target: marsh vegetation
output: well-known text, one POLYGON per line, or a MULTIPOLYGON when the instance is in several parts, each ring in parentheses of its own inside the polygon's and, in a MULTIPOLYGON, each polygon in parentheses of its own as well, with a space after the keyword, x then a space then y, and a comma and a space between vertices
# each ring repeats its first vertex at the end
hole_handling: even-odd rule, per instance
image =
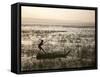
POLYGON ((55 26, 37 25, 30 25, 32 26, 27 25, 23 25, 21 34, 22 38, 21 45, 21 70, 31 70, 48 69, 52 69, 69 68, 73 68, 88 67, 95 66, 95 27, 93 26, 67 26, 63 25, 61 26, 55 25, 55 26), (44 40, 43 48, 46 52, 46 54, 40 51, 38 47, 38 45, 41 39, 44 40), (62 55, 67 54, 64 56, 62 55), (45 55, 40 55, 43 54, 45 55), (38 54, 38 59, 37 57, 38 54))

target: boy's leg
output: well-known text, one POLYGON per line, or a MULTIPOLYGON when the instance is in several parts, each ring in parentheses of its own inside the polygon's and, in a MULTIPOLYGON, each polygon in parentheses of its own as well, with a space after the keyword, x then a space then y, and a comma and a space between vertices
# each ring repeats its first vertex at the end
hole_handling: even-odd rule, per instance
POLYGON ((41 50, 45 53, 46 53, 42 47, 41 46, 41 50))

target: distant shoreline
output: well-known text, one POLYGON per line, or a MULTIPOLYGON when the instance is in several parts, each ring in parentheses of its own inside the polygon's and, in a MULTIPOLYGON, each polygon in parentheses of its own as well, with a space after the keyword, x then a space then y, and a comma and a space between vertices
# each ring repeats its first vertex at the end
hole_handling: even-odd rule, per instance
POLYGON ((91 25, 87 26, 88 25, 84 26, 74 25, 52 25, 40 24, 22 24, 23 28, 25 26, 38 26, 42 27, 40 26, 45 27, 54 27, 52 26, 56 27, 60 27, 58 26, 62 27, 75 28, 95 28, 95 24, 94 26, 89 26, 91 25))

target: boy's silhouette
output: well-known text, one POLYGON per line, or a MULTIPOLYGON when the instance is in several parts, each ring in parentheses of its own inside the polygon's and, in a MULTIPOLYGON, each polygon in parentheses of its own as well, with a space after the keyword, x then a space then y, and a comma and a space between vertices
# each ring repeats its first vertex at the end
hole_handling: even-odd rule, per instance
POLYGON ((38 47, 40 50, 41 52, 41 50, 45 53, 46 53, 42 47, 43 43, 43 40, 41 40, 41 41, 38 46, 38 47))

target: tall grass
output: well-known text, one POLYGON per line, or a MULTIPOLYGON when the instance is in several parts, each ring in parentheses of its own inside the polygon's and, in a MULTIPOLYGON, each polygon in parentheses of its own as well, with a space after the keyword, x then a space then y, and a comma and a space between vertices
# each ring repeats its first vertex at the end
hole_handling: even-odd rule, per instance
POLYGON ((28 40, 32 41, 32 44, 27 44, 27 45, 23 43, 22 45, 21 62, 21 66, 22 66, 21 70, 32 70, 47 69, 51 69, 66 68, 70 68, 87 67, 94 66, 95 64, 95 35, 93 29, 92 30, 87 28, 84 29, 86 30, 81 29, 80 31, 73 32, 75 31, 46 31, 38 30, 34 30, 30 32, 22 32, 22 40, 28 40), (47 54, 45 54, 41 51, 39 50, 38 46, 40 38, 41 37, 44 41, 45 42, 43 46, 43 47, 47 54), (63 57, 62 54, 65 54, 68 53, 67 55, 63 57), (38 57, 37 59, 37 55, 38 53, 38 57), (31 34, 32 38, 30 36, 31 34), (43 54, 45 55, 40 55, 43 54), (42 60, 41 58, 42 56, 42 60))

